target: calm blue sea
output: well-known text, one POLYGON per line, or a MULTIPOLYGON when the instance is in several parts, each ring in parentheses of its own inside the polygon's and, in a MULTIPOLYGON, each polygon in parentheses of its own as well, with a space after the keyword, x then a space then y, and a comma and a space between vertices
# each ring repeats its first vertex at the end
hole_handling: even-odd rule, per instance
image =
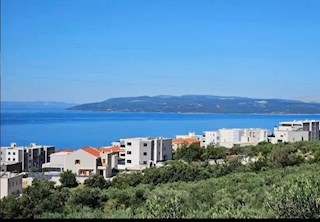
POLYGON ((199 134, 206 130, 216 130, 220 128, 249 127, 257 127, 266 128, 270 130, 281 121, 308 119, 320 119, 320 115, 259 115, 227 114, 185 114, 163 113, 115 113, 72 111, 57 109, 26 109, 22 110, 8 109, 1 109, 1 146, 8 146, 11 142, 15 142, 19 145, 28 145, 32 142, 43 145, 54 145, 57 149, 68 148, 77 149, 86 146, 106 146, 110 145, 112 141, 117 141, 121 138, 130 137, 160 136, 167 137, 173 137, 177 134, 186 134, 190 131, 194 131, 199 134))

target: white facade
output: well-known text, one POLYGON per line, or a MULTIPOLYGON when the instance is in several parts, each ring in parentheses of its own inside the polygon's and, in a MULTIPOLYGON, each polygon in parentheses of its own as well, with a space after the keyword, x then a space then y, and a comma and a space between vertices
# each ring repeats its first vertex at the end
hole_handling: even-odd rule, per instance
POLYGON ((120 141, 125 151, 125 158, 124 168, 131 170, 139 170, 153 165, 159 162, 168 160, 172 159, 172 140, 164 138, 128 138, 122 139, 120 141))
POLYGON ((21 174, 16 174, 8 172, 5 173, 1 173, 0 180, 0 187, 1 185, 0 194, 1 192, 0 199, 1 199, 6 196, 11 195, 19 196, 22 192, 22 181, 23 175, 21 174))
POLYGON ((204 130, 203 135, 201 139, 200 145, 206 147, 209 145, 219 145, 220 140, 219 131, 205 131, 204 130))
POLYGON ((54 153, 50 154, 50 162, 42 164, 42 167, 43 171, 54 171, 63 172, 66 167, 66 156, 73 152, 69 152, 61 151, 54 153))
POLYGON ((66 164, 65 165, 65 170, 70 170, 78 176, 89 176, 89 175, 97 173, 97 159, 101 156, 99 155, 94 155, 88 152, 83 149, 79 149, 72 153, 71 153, 65 157, 66 164))
POLYGON ((211 144, 213 145, 222 146, 227 148, 231 148, 235 145, 243 146, 250 145, 257 145, 259 142, 268 141, 268 135, 269 133, 267 129, 255 128, 232 128, 228 129, 225 128, 221 129, 217 130, 219 131, 204 131, 203 136, 201 142, 201 146, 205 146, 205 147, 211 144))
POLYGON ((305 121, 288 121, 284 122, 280 122, 279 125, 274 128, 274 135, 273 135, 268 138, 270 142, 274 144, 279 143, 286 142, 307 141, 309 140, 309 136, 310 134, 309 129, 304 130, 303 128, 304 124, 305 121))

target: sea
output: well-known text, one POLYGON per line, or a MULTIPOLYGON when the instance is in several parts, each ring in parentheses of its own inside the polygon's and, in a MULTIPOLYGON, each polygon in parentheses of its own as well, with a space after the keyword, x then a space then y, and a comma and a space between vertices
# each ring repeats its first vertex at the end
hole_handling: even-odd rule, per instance
POLYGON ((192 114, 170 113, 129 113, 78 111, 66 110, 59 108, 41 108, 19 109, 6 109, 1 109, 1 146, 9 146, 13 141, 19 146, 26 146, 32 143, 55 146, 57 150, 66 148, 71 149, 78 149, 85 146, 99 147, 102 146, 110 146, 113 141, 119 141, 120 138, 139 137, 166 137, 173 138, 177 135, 188 134, 188 132, 194 132, 201 135, 203 131, 216 130, 223 128, 265 128, 271 131, 280 121, 286 121, 312 119, 320 120, 320 115, 272 115, 250 114, 192 114))

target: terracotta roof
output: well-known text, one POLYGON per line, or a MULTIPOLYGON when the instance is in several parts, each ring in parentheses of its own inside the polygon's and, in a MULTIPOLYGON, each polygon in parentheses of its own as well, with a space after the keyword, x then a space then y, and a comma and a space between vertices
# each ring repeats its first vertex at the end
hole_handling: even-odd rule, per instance
POLYGON ((65 152, 69 152, 70 153, 75 151, 72 149, 61 149, 63 150, 58 150, 53 153, 65 152))
POLYGON ((172 139, 172 143, 175 144, 179 144, 183 143, 194 144, 200 143, 201 142, 197 139, 193 138, 174 138, 176 139, 172 139))
POLYGON ((87 152, 96 157, 99 157, 100 156, 100 152, 95 148, 89 146, 87 147, 83 147, 82 149, 87 152))
POLYGON ((118 146, 114 146, 110 147, 101 147, 97 149, 101 152, 113 153, 111 152, 120 152, 125 150, 123 149, 122 149, 118 146))

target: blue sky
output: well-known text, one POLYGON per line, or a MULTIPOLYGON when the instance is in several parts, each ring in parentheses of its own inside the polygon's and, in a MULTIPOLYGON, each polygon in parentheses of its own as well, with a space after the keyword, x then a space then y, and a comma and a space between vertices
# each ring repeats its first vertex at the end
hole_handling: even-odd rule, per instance
POLYGON ((173 95, 196 94, 232 96, 242 96, 258 98, 320 99, 320 0, 124 0, 1 0, 1 99, 9 101, 58 101, 82 103, 100 101, 113 97, 151 95, 173 95))

